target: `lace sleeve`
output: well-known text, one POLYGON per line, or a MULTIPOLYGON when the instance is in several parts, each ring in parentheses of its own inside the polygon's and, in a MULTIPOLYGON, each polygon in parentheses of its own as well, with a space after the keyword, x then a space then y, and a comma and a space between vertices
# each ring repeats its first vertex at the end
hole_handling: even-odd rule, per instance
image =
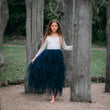
POLYGON ((63 37, 63 41, 62 43, 62 38, 60 36, 60 41, 62 46, 64 50, 72 50, 73 49, 73 45, 70 45, 68 46, 65 41, 63 37))
POLYGON ((43 45, 42 44, 36 55, 34 56, 36 57, 42 52, 43 52, 47 44, 46 39, 45 40, 45 41, 43 45))

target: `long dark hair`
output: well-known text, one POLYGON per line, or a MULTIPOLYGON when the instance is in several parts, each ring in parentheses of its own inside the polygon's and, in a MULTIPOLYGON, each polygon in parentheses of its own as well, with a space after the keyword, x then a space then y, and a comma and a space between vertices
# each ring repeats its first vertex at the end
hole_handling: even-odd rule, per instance
POLYGON ((54 19, 50 21, 47 27, 46 32, 44 36, 42 42, 42 46, 44 44, 45 40, 48 35, 51 35, 52 31, 51 29, 51 25, 53 22, 57 23, 58 27, 57 31, 58 35, 62 37, 62 43, 63 41, 63 36, 61 27, 59 21, 56 19, 54 19))

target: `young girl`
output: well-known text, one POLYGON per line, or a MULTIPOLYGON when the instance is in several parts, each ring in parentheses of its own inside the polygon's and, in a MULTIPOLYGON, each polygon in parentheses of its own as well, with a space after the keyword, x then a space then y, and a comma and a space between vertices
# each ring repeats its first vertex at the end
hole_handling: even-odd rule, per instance
POLYGON ((67 46, 63 37, 62 31, 61 27, 59 23, 56 19, 53 19, 48 25, 46 33, 42 41, 42 43, 41 47, 33 59, 32 59, 27 71, 29 74, 29 81, 28 86, 32 89, 36 90, 36 93, 43 93, 47 92, 49 96, 50 94, 51 96, 51 101, 49 102, 53 103, 57 97, 59 93, 59 97, 62 96, 62 88, 65 87, 64 80, 65 82, 65 73, 66 69, 65 67, 63 54, 60 47, 62 46, 65 49, 63 50, 67 50, 71 51, 73 49, 73 45, 67 46))

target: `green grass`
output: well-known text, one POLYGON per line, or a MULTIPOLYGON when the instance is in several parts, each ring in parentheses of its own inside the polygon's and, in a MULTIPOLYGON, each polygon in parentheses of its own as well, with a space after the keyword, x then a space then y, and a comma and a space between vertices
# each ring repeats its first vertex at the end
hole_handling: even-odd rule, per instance
POLYGON ((12 41, 5 41, 4 44, 5 44, 18 45, 25 46, 26 45, 25 40, 20 41, 22 40, 14 40, 12 41))
POLYGON ((91 62, 92 60, 91 65, 92 69, 91 67, 91 74, 92 72, 91 76, 94 76, 99 77, 100 76, 105 77, 106 73, 106 50, 92 50, 91 54, 92 52, 92 58, 91 62))
POLYGON ((16 36, 13 37, 8 35, 4 35, 3 43, 5 44, 16 45, 26 45, 26 37, 20 35, 16 36))
POLYGON ((106 46, 107 45, 103 42, 97 42, 99 41, 95 42, 92 42, 92 47, 101 48, 105 48, 106 46))
MULTIPOLYGON (((1 79, 0 80, 6 80, 8 79, 15 80, 19 78, 24 78, 26 71, 26 47, 21 47, 17 46, 19 47, 7 46, 3 46, 2 52, 4 57, 4 66, 1 79)), ((91 76, 97 76, 95 77, 101 76, 105 77, 106 59, 106 50, 92 50, 91 54, 92 52, 91 68, 92 66, 91 71, 91 76)))
POLYGON ((15 80, 19 78, 24 78, 24 77, 26 70, 26 51, 25 47, 17 47, 3 46, 2 52, 4 57, 4 66, 1 79, 0 80, 4 80, 8 79, 15 80))

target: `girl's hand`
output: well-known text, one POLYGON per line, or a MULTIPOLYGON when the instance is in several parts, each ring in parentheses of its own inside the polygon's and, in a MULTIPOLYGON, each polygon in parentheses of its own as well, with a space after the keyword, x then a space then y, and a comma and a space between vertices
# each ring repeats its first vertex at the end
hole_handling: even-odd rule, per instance
POLYGON ((33 63, 35 59, 34 58, 30 61, 33 63))

